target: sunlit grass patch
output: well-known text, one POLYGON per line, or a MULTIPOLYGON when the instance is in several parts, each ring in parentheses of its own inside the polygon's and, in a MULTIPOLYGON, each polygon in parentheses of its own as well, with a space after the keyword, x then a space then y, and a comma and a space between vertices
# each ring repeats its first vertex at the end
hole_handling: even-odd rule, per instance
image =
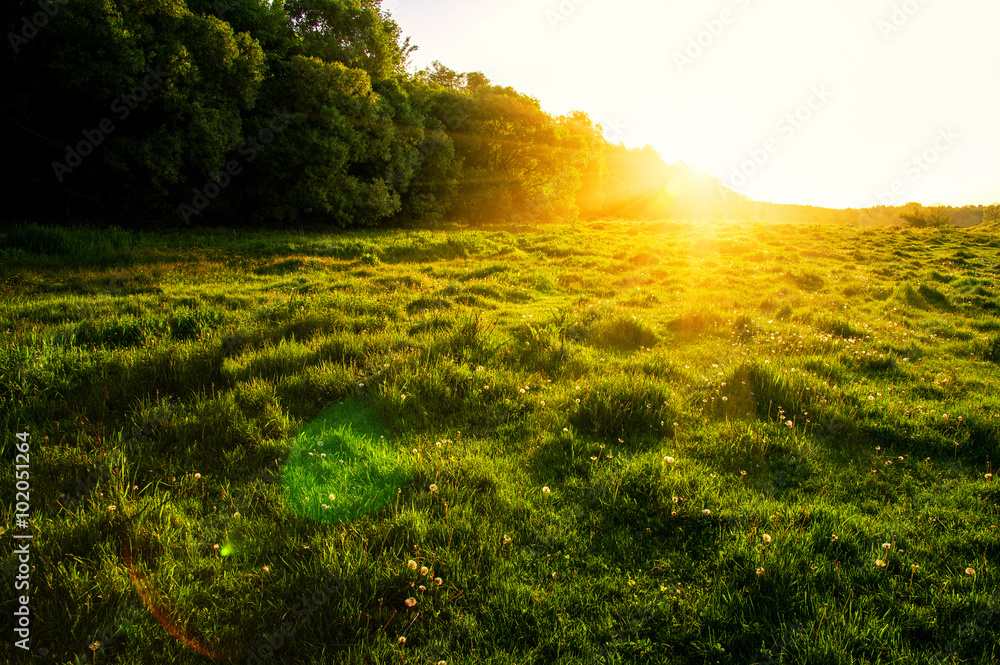
POLYGON ((292 446, 285 464, 283 480, 288 491, 288 501, 292 510, 317 520, 336 522, 348 520, 379 509, 395 497, 398 490, 407 483, 408 476, 396 450, 386 438, 387 429, 378 423, 374 414, 355 400, 349 399, 328 406, 299 434, 292 446))

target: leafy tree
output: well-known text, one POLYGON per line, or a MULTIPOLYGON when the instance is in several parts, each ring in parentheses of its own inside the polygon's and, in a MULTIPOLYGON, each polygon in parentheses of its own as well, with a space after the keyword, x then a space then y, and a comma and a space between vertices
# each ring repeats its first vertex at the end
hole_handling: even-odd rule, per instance
POLYGON ((194 15, 180 0, 76 0, 63 6, 34 38, 5 63, 14 94, 4 100, 4 139, 15 159, 27 165, 14 183, 34 206, 41 202, 73 212, 151 216, 168 212, 171 197, 178 194, 191 176, 220 168, 224 154, 242 139, 242 112, 253 107, 263 75, 263 51, 255 39, 213 16, 194 15))
POLYGON ((386 12, 382 11, 378 0, 289 0, 284 6, 295 32, 302 40, 302 54, 319 58, 328 63, 339 62, 351 68, 364 70, 373 82, 404 74, 407 58, 415 48, 410 46, 408 38, 401 40, 401 30, 386 12))

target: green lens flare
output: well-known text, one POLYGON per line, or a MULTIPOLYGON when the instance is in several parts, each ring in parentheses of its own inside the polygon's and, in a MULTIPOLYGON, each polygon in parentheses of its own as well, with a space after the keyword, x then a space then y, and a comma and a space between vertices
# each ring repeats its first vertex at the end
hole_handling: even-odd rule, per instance
POLYGON ((349 520, 382 507, 394 497, 398 489, 409 481, 400 465, 397 453, 391 446, 386 429, 373 414, 357 401, 346 399, 325 408, 296 439, 285 465, 284 478, 290 506, 301 514, 327 522, 337 522, 349 520))

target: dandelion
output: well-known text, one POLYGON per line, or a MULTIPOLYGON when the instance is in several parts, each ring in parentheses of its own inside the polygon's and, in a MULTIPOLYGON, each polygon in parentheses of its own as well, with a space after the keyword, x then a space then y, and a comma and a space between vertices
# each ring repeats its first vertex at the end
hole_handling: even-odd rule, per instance
POLYGON ((764 534, 762 537, 765 543, 769 543, 772 541, 772 537, 768 534, 764 534))
POLYGON ((233 515, 233 518, 238 519, 239 519, 241 515, 240 514, 239 512, 235 512, 233 515))
POLYGON ((557 577, 557 575, 554 571, 551 575, 551 576, 554 581, 557 577))
POLYGON ((321 504, 321 509, 325 510, 329 510, 330 508, 330 506, 326 504, 321 504))
POLYGON ((100 648, 101 644, 99 641, 94 641, 96 642, 91 643, 88 648, 93 651, 95 651, 100 648))
POLYGON ((194 475, 195 479, 199 479, 201 478, 201 474, 199 473, 195 473, 194 475))
POLYGON ((881 559, 877 559, 876 564, 877 567, 884 568, 887 566, 887 563, 881 559))
POLYGON ((835 534, 834 533, 831 537, 831 542, 836 542, 839 540, 839 536, 835 534))
POLYGON ((442 442, 441 441, 437 441, 435 444, 435 447, 440 448, 441 448, 442 444, 442 442))
POLYGON ((917 564, 912 564, 911 569, 914 571, 920 568, 921 567, 917 564))
POLYGON ((435 577, 437 578, 434 578, 434 583, 435 581, 436 585, 440 587, 442 584, 443 586, 443 579, 439 577, 435 577))
POLYGON ((107 507, 108 512, 112 512, 112 513, 116 510, 116 506, 112 506, 114 505, 107 507))
POLYGON ((785 422, 786 427, 791 428, 795 425, 794 424, 793 421, 789 420, 785 422))
POLYGON ((710 515, 711 513, 712 512, 708 509, 703 509, 702 512, 705 515, 710 515))
POLYGON ((972 576, 976 575, 976 570, 970 567, 965 569, 965 573, 968 575, 972 576))
POLYGON ((673 425, 675 428, 679 427, 679 423, 675 422, 674 421, 673 425))
POLYGON ((882 546, 882 548, 887 550, 891 548, 893 546, 889 543, 883 543, 882 546))
POLYGON ((330 500, 332 501, 335 499, 335 495, 332 493, 331 493, 328 495, 330 500))
POLYGON ((412 570, 416 570, 418 566, 417 562, 413 560, 409 560, 407 564, 410 569, 412 570))
POLYGON ((525 392, 525 391, 523 388, 519 390, 520 394, 524 394, 525 392))
POLYGON ((722 399, 723 402, 728 401, 728 397, 727 396, 723 396, 722 399))
POLYGON ((551 491, 549 487, 546 486, 542 488, 542 492, 545 494, 549 494, 551 491))
POLYGON ((569 431, 567 427, 564 427, 562 431, 565 433, 568 433, 569 431))
POLYGON ((263 573, 269 573, 270 571, 269 567, 264 565, 262 569, 263 573))
POLYGON ((992 479, 993 475, 992 473, 986 473, 984 477, 986 481, 990 481, 992 479))
POLYGON ((675 462, 675 458, 674 458, 670 456, 667 456, 663 458, 664 463, 672 464, 675 462))
POLYGON ((405 600, 405 602, 406 606, 411 608, 415 606, 417 602, 415 598, 410 597, 405 600))
POLYGON ((415 448, 411 450, 413 454, 418 454, 418 449, 415 448))
POLYGON ((503 543, 506 544, 510 543, 511 541, 512 540, 510 536, 505 534, 503 537, 503 543))
POLYGON ((675 496, 673 496, 672 499, 673 503, 677 504, 678 502, 679 504, 679 497, 675 496))
POLYGON ((672 511, 671 514, 671 516, 676 516, 677 514, 677 512, 676 511, 672 511))
POLYGON ((429 486, 429 490, 432 492, 437 492, 438 490, 438 488, 436 484, 432 484, 429 486))
POLYGON ((764 568, 757 568, 756 570, 756 574, 759 576, 764 574, 765 570, 764 568))
POLYGON ((398 642, 400 645, 404 645, 406 641, 406 638, 402 636, 398 638, 398 642))
POLYGON ((429 569, 425 566, 420 568, 420 574, 425 576, 429 573, 429 569))
POLYGON ((711 472, 710 477, 713 478, 713 479, 717 477, 717 474, 711 472))
POLYGON ((218 551, 220 548, 221 547, 217 544, 215 544, 214 543, 213 548, 214 551, 218 551))
POLYGON ((943 414, 943 416, 942 416, 944 420, 948 420, 949 418, 949 414, 945 413, 947 414, 943 414))
POLYGON ((421 585, 419 586, 418 587, 419 591, 424 592, 428 589, 425 587, 427 586, 421 585))
POLYGON ((740 476, 743 477, 747 475, 747 473, 745 470, 741 470, 740 472, 740 476))

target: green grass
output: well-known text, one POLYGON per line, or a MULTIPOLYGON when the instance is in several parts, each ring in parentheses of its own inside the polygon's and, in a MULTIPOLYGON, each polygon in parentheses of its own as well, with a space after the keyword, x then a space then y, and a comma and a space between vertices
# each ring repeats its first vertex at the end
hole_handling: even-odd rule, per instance
MULTIPOLYGON (((32 656, 37 662, 149 663, 254 662, 321 663, 993 663, 999 658, 1000 485, 992 477, 1000 443, 1000 327, 995 230, 859 228, 729 223, 602 223, 519 229, 386 230, 363 233, 194 231, 159 234, 18 226, 0 244, 0 419, 4 428, 3 527, 15 533, 14 432, 30 431, 32 656)), ((5 556, 4 585, 13 590, 18 560, 5 556)), ((3 660, 25 659, 8 638, 3 660)))

